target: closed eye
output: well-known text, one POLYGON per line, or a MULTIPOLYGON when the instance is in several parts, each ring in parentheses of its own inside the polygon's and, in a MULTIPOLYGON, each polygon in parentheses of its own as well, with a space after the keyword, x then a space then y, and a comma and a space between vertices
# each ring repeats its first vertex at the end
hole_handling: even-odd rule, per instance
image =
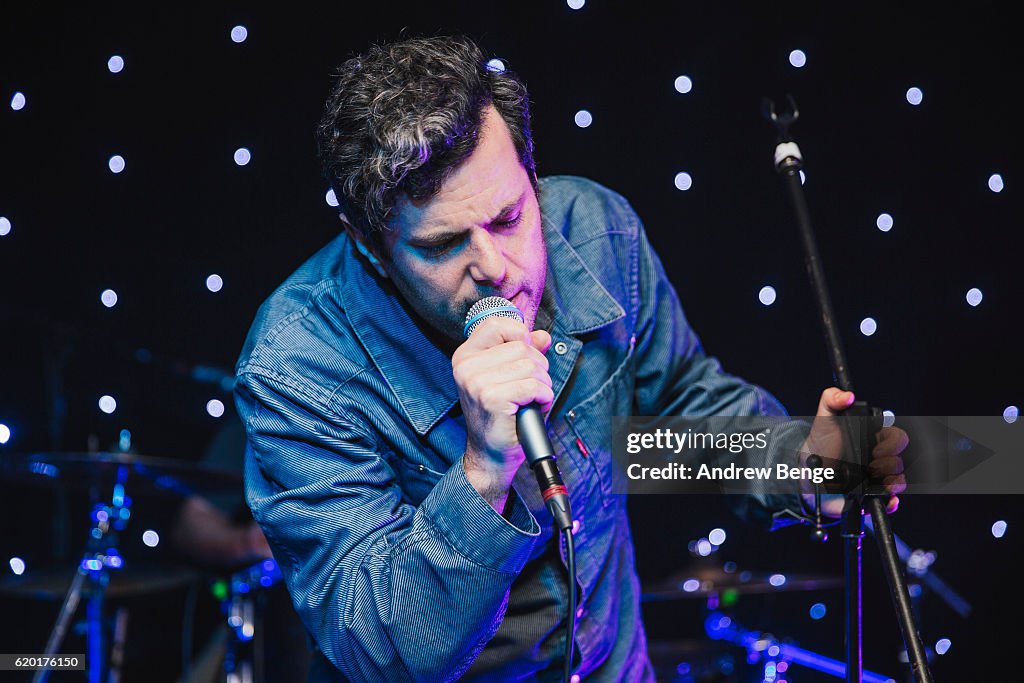
POLYGON ((492 225, 503 228, 514 227, 520 224, 522 220, 522 214, 521 211, 518 215, 513 218, 501 220, 494 221, 492 225))

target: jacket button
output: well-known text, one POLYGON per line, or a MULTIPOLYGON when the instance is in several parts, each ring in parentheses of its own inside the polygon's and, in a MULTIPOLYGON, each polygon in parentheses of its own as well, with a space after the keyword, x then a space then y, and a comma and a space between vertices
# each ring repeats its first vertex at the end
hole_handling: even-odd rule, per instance
POLYGON ((569 410, 566 415, 569 420, 571 421, 575 420, 576 416, 576 414, 574 410, 569 410))
POLYGON ((560 355, 564 355, 568 350, 568 345, 561 341, 555 343, 554 348, 556 354, 560 355))

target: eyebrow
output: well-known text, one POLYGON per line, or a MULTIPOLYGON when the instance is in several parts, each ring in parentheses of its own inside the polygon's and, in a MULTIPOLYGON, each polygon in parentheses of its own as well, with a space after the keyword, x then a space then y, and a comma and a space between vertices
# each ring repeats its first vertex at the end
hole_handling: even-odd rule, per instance
MULTIPOLYGON (((417 246, 430 246, 444 243, 462 235, 467 230, 449 230, 447 229, 422 236, 412 236, 406 241, 417 246)), ((516 199, 508 203, 500 210, 496 216, 486 221, 487 225, 509 218, 513 212, 523 204, 525 196, 525 192, 516 199)))

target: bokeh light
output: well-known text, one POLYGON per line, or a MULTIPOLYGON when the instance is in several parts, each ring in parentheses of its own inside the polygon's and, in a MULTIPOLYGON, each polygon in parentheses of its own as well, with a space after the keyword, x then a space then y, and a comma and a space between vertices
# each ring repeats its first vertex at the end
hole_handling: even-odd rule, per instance
POLYGON ((12 224, 10 220, 6 217, 0 216, 0 236, 6 236, 11 232, 12 228, 12 224))
POLYGON ((809 611, 810 617, 815 620, 819 620, 823 618, 827 613, 827 609, 824 604, 819 602, 812 605, 809 611))
POLYGON ((247 28, 243 25, 236 25, 231 29, 230 34, 231 39, 234 43, 239 44, 245 42, 248 36, 247 28))
POLYGON ((505 63, 501 59, 497 58, 493 58, 488 61, 486 65, 489 70, 500 73, 505 71, 506 67, 505 63))
POLYGON ((906 98, 907 102, 914 106, 917 106, 921 104, 923 100, 923 91, 917 87, 910 87, 906 93, 906 98))
POLYGON ((574 120, 577 126, 581 128, 587 128, 592 124, 593 118, 590 112, 586 109, 582 109, 577 112, 574 117, 574 120))
POLYGON ((876 225, 879 230, 883 232, 889 232, 892 228, 894 223, 893 218, 889 213, 880 213, 876 220, 876 225))
POLYGON ((115 174, 119 174, 125 169, 126 165, 125 159, 120 155, 112 155, 108 161, 108 167, 111 172, 115 174))
POLYGON ((12 433, 10 429, 6 424, 0 423, 0 444, 6 444, 10 439, 12 433))
POLYGON ((763 306, 770 306, 776 301, 777 295, 775 288, 769 285, 765 285, 759 290, 758 299, 763 306))
POLYGON ((940 655, 944 655, 950 649, 951 645, 951 640, 947 638, 942 638, 937 641, 935 645, 935 652, 940 655))
POLYGON ((106 289, 101 293, 100 300, 103 305, 108 308, 112 308, 118 303, 118 295, 113 289, 106 289))
POLYGON ((234 153, 233 158, 237 166, 246 166, 251 160, 251 153, 249 149, 244 147, 239 147, 234 153))
POLYGON ((112 396, 105 395, 99 398, 98 405, 101 411, 107 414, 112 414, 117 409, 117 402, 112 396))
POLYGON ((684 94, 691 92, 693 85, 692 79, 688 76, 684 75, 679 75, 674 82, 674 87, 677 92, 684 94))
POLYGON ((995 193, 1001 192, 1004 188, 1004 182, 1002 176, 997 173, 991 175, 988 180, 988 186, 991 191, 995 193))
POLYGON ((113 55, 108 60, 107 67, 110 72, 114 74, 120 73, 124 69, 125 63, 123 58, 118 55, 113 55))
POLYGON ((217 399, 212 399, 206 403, 206 409, 209 415, 215 418, 219 418, 222 417, 225 411, 225 406, 223 402, 217 399))
POLYGON ((806 55, 802 50, 794 49, 789 54, 788 58, 791 65, 796 68, 801 68, 805 66, 807 60, 806 55))
POLYGON ((145 545, 152 548, 157 546, 160 541, 160 537, 158 533, 151 529, 146 529, 142 535, 142 540, 145 545))
POLYGON ((992 536, 998 539, 1004 536, 1007 528, 1007 524, 1004 520, 999 520, 992 524, 991 530, 992 536))
POLYGON ((860 330, 863 335, 868 336, 872 336, 877 330, 877 323, 872 317, 867 317, 862 320, 860 324, 860 330))
POLYGON ((570 9, 577 10, 581 9, 585 6, 586 0, 567 0, 567 4, 570 9))
POLYGON ((970 306, 975 307, 979 305, 983 298, 983 294, 981 290, 977 288, 971 288, 966 294, 966 301, 970 306))
POLYGON ((11 557, 9 561, 9 565, 12 571, 16 575, 22 575, 26 569, 26 565, 23 559, 18 557, 11 557))
POLYGON ((715 528, 710 532, 708 536, 708 540, 714 545, 719 546, 723 544, 726 539, 726 533, 723 529, 719 528, 715 528))
POLYGON ((1003 418, 1006 422, 1011 424, 1015 422, 1019 416, 1019 408, 1013 405, 1009 405, 1004 409, 1003 414, 1003 418))
POLYGON ((208 290, 215 293, 220 291, 223 287, 223 280, 221 276, 217 274, 211 274, 206 279, 205 283, 208 290))
POLYGON ((674 184, 677 189, 681 191, 688 191, 692 186, 692 178, 690 174, 686 172, 678 172, 674 178, 674 184))
POLYGON ((327 190, 325 196, 325 200, 328 205, 332 207, 338 207, 339 203, 337 197, 333 188, 327 190))
POLYGON ((21 92, 15 92, 12 97, 10 104, 12 110, 17 111, 22 110, 26 106, 27 102, 26 96, 21 92))

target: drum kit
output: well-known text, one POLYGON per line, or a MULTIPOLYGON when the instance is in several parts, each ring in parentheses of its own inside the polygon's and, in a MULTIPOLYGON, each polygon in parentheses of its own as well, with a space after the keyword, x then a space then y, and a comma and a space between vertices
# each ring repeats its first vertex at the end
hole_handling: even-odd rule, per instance
MULTIPOLYGON (((704 622, 705 639, 650 640, 647 649, 658 681, 677 683, 777 683, 799 680, 799 673, 790 669, 795 665, 843 679, 845 663, 799 647, 793 639, 743 627, 733 612, 741 598, 782 593, 828 591, 843 588, 843 578, 839 576, 758 572, 742 569, 732 562, 717 563, 699 557, 692 567, 646 586, 642 594, 642 601, 649 605, 681 600, 704 602, 704 622)), ((894 683, 893 678, 866 671, 863 679, 868 683, 894 683)))
MULTIPOLYGON (((85 635, 85 679, 92 683, 121 681, 129 616, 125 604, 132 598, 151 596, 176 589, 188 589, 191 602, 198 587, 206 581, 219 603, 227 635, 221 664, 215 678, 228 683, 257 683, 261 680, 259 662, 261 653, 254 647, 262 621, 263 594, 281 582, 280 570, 271 558, 222 576, 213 576, 193 566, 145 562, 128 551, 127 533, 136 514, 137 500, 168 495, 177 500, 192 495, 212 495, 242 492, 241 473, 178 459, 149 457, 117 451, 5 454, 0 461, 0 480, 8 487, 48 486, 64 493, 71 490, 88 492, 88 520, 75 520, 86 535, 77 546, 84 549, 64 566, 26 567, 20 558, 12 559, 13 574, 0 578, 0 601, 22 599, 59 603, 48 639, 34 650, 51 657, 65 653, 69 634, 85 635)), ((54 672, 42 669, 34 673, 33 683, 46 682, 54 672)), ((158 535, 148 529, 141 537, 145 545, 157 545, 158 535)), ((193 680, 190 661, 183 662, 183 680, 193 680)), ((183 627, 183 639, 192 635, 183 627)), ((147 680, 160 680, 156 673, 147 680)))

